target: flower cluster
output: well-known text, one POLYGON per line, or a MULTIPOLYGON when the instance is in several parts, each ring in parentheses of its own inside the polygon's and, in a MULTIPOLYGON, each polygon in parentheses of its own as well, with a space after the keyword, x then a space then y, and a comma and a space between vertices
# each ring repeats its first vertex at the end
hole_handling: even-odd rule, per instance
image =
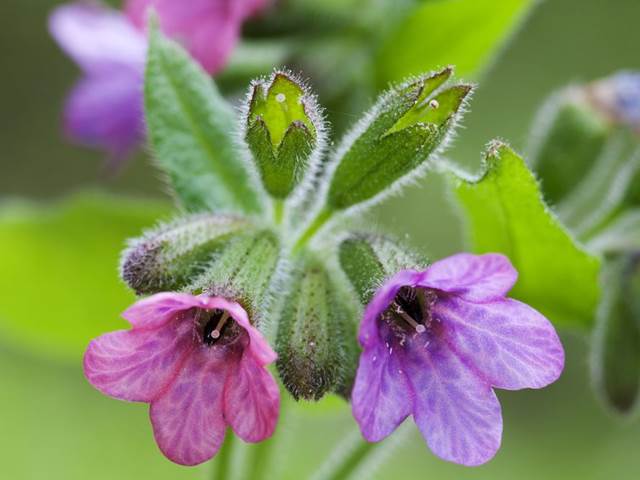
MULTIPOLYGON (((380 441, 411 414, 432 451, 445 460, 473 466, 488 461, 499 448, 502 426, 500 406, 492 388, 541 388, 556 380, 563 369, 564 351, 550 322, 531 307, 506 297, 518 276, 508 259, 501 255, 459 254, 428 265, 420 256, 387 237, 352 232, 349 223, 336 221, 380 200, 433 165, 459 121, 472 85, 452 82, 452 67, 411 79, 387 91, 326 158, 327 128, 316 100, 304 83, 282 70, 251 84, 238 126, 230 125, 228 105, 188 61, 179 48, 154 28, 150 33, 150 59, 171 58, 175 76, 188 86, 182 94, 199 95, 206 107, 192 151, 183 127, 174 144, 165 141, 180 120, 174 116, 154 136, 155 116, 175 111, 162 94, 147 114, 152 139, 161 139, 155 151, 185 211, 198 211, 159 227, 131 243, 122 257, 122 278, 136 293, 147 295, 123 314, 133 328, 104 335, 90 343, 84 363, 86 377, 99 391, 119 399, 149 403, 156 441, 167 458, 184 465, 199 464, 217 453, 228 425, 244 441, 257 442, 272 436, 279 416, 280 391, 267 366, 274 361, 283 386, 293 397, 314 400, 333 392, 352 402, 354 417, 367 441, 380 441), (237 194, 242 188, 257 199, 256 206, 237 194)), ((172 35, 182 23, 165 20, 162 26, 172 35)), ((147 75, 168 75, 151 60, 147 75)), ((156 2, 159 9, 171 2, 156 2)), ((131 2, 131 13, 140 2, 131 2)))
POLYGON ((193 56, 208 73, 215 74, 224 66, 239 37, 242 21, 266 8, 266 0, 192 0, 185 2, 178 0, 127 0, 123 13, 99 4, 79 2, 58 7, 50 17, 50 31, 60 46, 82 70, 83 77, 68 96, 64 114, 64 122, 67 135, 74 141, 108 151, 112 165, 116 167, 144 139, 143 98, 143 79, 147 46, 146 28, 148 14, 151 10, 157 14, 161 27, 166 34, 181 41, 193 56))

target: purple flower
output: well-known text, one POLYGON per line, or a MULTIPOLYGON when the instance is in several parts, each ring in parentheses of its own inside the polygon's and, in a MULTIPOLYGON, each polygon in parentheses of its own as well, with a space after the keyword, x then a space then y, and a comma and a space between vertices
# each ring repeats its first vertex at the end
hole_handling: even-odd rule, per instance
POLYGON ((555 381, 563 370, 564 352, 554 328, 546 318, 525 304, 505 297, 516 281, 517 273, 505 256, 494 254, 481 255, 459 254, 434 263, 424 271, 403 270, 399 272, 379 289, 366 309, 358 335, 363 348, 352 397, 353 413, 367 441, 379 441, 390 434, 410 414, 432 451, 445 460, 471 466, 485 463, 493 457, 500 446, 502 430, 501 408, 492 387, 512 390, 543 387, 555 381))
POLYGON ((610 78, 614 86, 616 111, 618 115, 623 121, 639 130, 640 128, 640 72, 621 72, 610 78))
POLYGON ((133 329, 108 333, 90 342, 84 358, 84 372, 90 383, 104 394, 124 400, 150 403, 150 416, 156 441, 162 451, 170 460, 183 465, 198 465, 215 455, 222 443, 227 425, 245 442, 258 442, 272 436, 279 414, 279 392, 277 384, 265 367, 276 359, 276 355, 259 332, 252 326, 244 309, 236 303, 222 298, 173 293, 160 293, 139 301, 122 314, 132 325, 133 329))
POLYGON ((111 156, 110 162, 115 166, 140 142, 144 134, 142 107, 142 81, 146 49, 146 39, 123 15, 115 11, 95 5, 77 3, 57 7, 50 18, 50 31, 63 50, 79 65, 84 75, 67 98, 64 115, 65 131, 70 138, 79 143, 108 151, 111 156))
POLYGON ((84 75, 67 99, 64 116, 65 131, 74 142, 109 151, 111 167, 117 167, 135 147, 143 141, 145 132, 143 112, 143 80, 147 41, 144 33, 147 9, 152 6, 159 15, 161 27, 165 34, 181 42, 209 73, 216 73, 223 67, 239 37, 242 23, 249 16, 264 8, 266 0, 129 0, 126 5, 127 15, 95 3, 79 3, 64 5, 55 9, 50 18, 50 32, 63 50, 79 65, 84 75))
POLYGON ((148 9, 153 8, 159 16, 161 29, 168 35, 179 40, 191 54, 209 73, 215 73, 223 67, 240 36, 242 23, 250 16, 264 8, 268 0, 190 0, 186 2, 182 0, 126 0, 126 12, 135 24, 141 29, 145 29, 148 9))

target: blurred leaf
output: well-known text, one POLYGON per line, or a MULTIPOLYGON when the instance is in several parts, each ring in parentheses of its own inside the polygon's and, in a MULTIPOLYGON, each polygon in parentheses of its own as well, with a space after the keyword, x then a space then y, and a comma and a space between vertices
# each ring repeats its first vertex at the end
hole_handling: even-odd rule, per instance
POLYGON ((619 413, 626 414, 631 413, 637 402, 640 391, 640 319, 636 317, 639 312, 633 309, 640 294, 640 263, 632 257, 623 257, 609 264, 603 279, 604 292, 602 303, 598 312, 597 324, 593 337, 591 368, 593 382, 605 404, 619 413))
POLYGON ((632 181, 636 173, 640 171, 640 150, 637 138, 632 132, 621 130, 610 136, 596 162, 574 190, 570 192, 558 206, 557 211, 560 218, 579 238, 595 230, 617 210, 623 206, 627 194, 633 186, 632 181))
POLYGON ((536 1, 532 0, 503 0, 499 2, 492 0, 444 0, 425 2, 419 5, 397 27, 385 40, 377 58, 378 85, 383 86, 390 82, 401 80, 409 76, 436 69, 446 65, 455 65, 459 76, 474 77, 486 66, 536 1))
POLYGON ((602 253, 617 253, 635 251, 640 251, 640 208, 635 208, 624 212, 615 218, 605 229, 589 240, 588 247, 592 250, 602 253))
POLYGON ((90 339, 106 331, 126 327, 126 323, 120 318, 120 314, 135 298, 118 277, 117 269, 120 252, 128 237, 140 235, 142 229, 152 226, 157 219, 168 212, 167 206, 159 202, 125 199, 96 194, 81 194, 69 198, 57 204, 46 206, 28 202, 6 202, 0 206, 0 324, 0 334, 4 339, 21 345, 38 354, 52 355, 62 359, 78 360, 90 339))
POLYGON ((459 179, 455 188, 456 194, 468 218, 473 248, 476 252, 500 252, 509 256, 519 273, 519 279, 512 292, 513 296, 537 308, 559 327, 589 327, 592 323, 599 297, 598 278, 600 261, 577 244, 568 232, 548 209, 541 197, 537 182, 521 158, 506 145, 496 142, 490 147, 485 159, 486 170, 478 180, 459 179))
POLYGON ((154 27, 150 35, 150 44, 145 81, 145 111, 150 140, 158 165, 166 174, 182 205, 189 211, 209 210, 254 212, 259 210, 258 196, 252 186, 247 168, 235 143, 235 129, 238 121, 232 107, 226 102, 208 76, 189 56, 181 47, 161 35, 154 27))

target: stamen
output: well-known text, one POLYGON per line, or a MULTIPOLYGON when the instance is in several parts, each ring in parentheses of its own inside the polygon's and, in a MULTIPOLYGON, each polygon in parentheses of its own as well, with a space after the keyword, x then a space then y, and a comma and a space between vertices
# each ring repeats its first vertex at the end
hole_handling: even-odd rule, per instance
POLYGON ((217 339, 220 337, 222 328, 223 328, 229 318, 229 313, 226 311, 224 311, 214 330, 210 334, 213 339, 217 339))
POLYGON ((423 333, 427 330, 425 326, 417 322, 414 318, 408 315, 395 301, 393 305, 394 309, 394 312, 403 320, 413 327, 417 333, 423 333))

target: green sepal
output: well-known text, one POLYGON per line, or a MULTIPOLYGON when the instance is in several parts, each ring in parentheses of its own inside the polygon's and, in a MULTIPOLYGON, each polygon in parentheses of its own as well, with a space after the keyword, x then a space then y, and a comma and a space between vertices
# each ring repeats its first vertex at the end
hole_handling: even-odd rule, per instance
POLYGON ((130 241, 127 249, 123 252, 120 270, 123 281, 138 294, 150 294, 165 291, 174 291, 183 289, 233 236, 252 228, 248 221, 240 217, 201 214, 183 218, 156 228, 148 232, 141 238, 130 241))
POLYGON ((162 36, 153 18, 149 27, 150 42, 145 77, 144 93, 145 115, 149 139, 157 165, 162 169, 182 206, 188 211, 258 212, 260 208, 260 197, 253 185, 245 162, 236 146, 236 128, 238 120, 232 107, 221 95, 205 71, 176 43, 162 36))
POLYGON ((318 136, 323 129, 315 99, 307 93, 304 86, 285 73, 277 72, 269 82, 261 81, 255 82, 249 103, 245 139, 255 162, 265 188, 270 195, 278 199, 283 199, 289 196, 303 176, 309 159, 318 144, 318 136))
POLYGON ((342 210, 369 200, 390 189, 396 182, 421 166, 436 151, 452 130, 461 111, 463 103, 472 89, 470 85, 459 84, 449 88, 443 86, 452 74, 451 67, 438 72, 420 77, 382 95, 374 107, 346 138, 338 152, 337 165, 330 180, 326 206, 331 210, 342 210))
POLYGON ((362 304, 367 305, 375 292, 386 280, 401 270, 408 269, 422 269, 426 267, 427 263, 426 259, 402 246, 397 241, 378 235, 360 233, 348 235, 340 244, 338 251, 340 266, 354 288, 362 304))
POLYGON ((353 380, 357 355, 355 332, 356 321, 337 285, 323 263, 308 253, 304 253, 298 258, 289 282, 290 288, 283 303, 277 333, 276 348, 278 355, 277 367, 284 385, 295 399, 318 400, 327 393, 336 390, 346 395, 353 380))
POLYGON ((269 290, 270 282, 276 270, 280 253, 280 245, 277 237, 271 230, 262 230, 237 234, 218 252, 213 260, 201 269, 202 273, 185 288, 190 292, 203 293, 214 296, 221 296, 239 303, 248 313, 254 324, 261 328, 269 290))
POLYGON ((632 414, 640 396, 640 300, 640 258, 631 256, 622 256, 608 264, 603 278, 604 295, 598 314, 597 324, 592 339, 591 371, 593 383, 606 406, 621 414, 632 414))

